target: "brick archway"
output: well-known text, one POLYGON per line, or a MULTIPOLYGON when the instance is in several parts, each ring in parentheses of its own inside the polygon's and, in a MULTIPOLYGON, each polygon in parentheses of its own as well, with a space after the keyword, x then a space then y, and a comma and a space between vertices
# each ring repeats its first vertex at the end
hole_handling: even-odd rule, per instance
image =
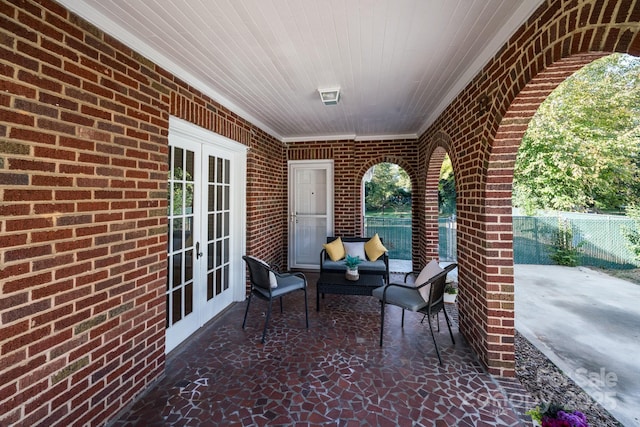
POLYGON ((489 321, 488 332, 501 335, 501 340, 489 345, 489 349, 499 352, 504 361, 514 351, 513 336, 515 332, 514 319, 513 238, 511 199, 514 167, 519 147, 531 119, 541 104, 552 91, 568 77, 589 63, 607 54, 600 52, 577 55, 562 59, 548 67, 532 79, 513 100, 499 125, 489 151, 486 175, 485 200, 487 234, 497 241, 487 253, 487 269, 497 273, 487 289, 487 314, 494 319, 489 321))
POLYGON ((568 77, 593 61, 613 53, 599 51, 571 55, 551 64, 530 80, 514 99, 503 116, 490 146, 486 173, 485 202, 487 223, 485 231, 498 239, 499 243, 494 246, 493 256, 487 256, 487 269, 497 273, 493 283, 487 287, 487 315, 495 318, 488 321, 488 333, 500 334, 502 339, 494 345, 488 344, 489 351, 494 350, 500 354, 503 361, 512 356, 514 327, 513 296, 514 289, 513 268, 513 238, 511 200, 514 166, 519 147, 531 119, 541 104, 552 91, 568 77))
MULTIPOLYGON (((419 258, 413 260, 413 266, 414 270, 419 271, 428 261, 439 257, 439 231, 438 220, 439 216, 438 187, 441 168, 446 154, 450 156, 451 141, 450 137, 443 132, 439 132, 434 137, 430 144, 431 149, 426 156, 424 176, 420 176, 424 183, 423 207, 417 214, 413 224, 415 229, 422 230, 416 237, 414 234, 414 253, 420 254, 419 258)), ((456 170, 454 164, 454 175, 456 170)))
POLYGON ((614 52, 638 55, 640 51, 640 1, 611 0, 574 2, 550 1, 543 3, 533 16, 517 31, 498 53, 454 100, 420 138, 419 157, 428 159, 437 144, 438 134, 450 135, 451 141, 450 153, 456 176, 458 222, 458 258, 461 293, 458 299, 460 329, 490 373, 502 376, 515 376, 514 345, 513 262, 511 214, 511 188, 515 158, 521 139, 530 119, 544 98, 565 78, 589 62, 614 52))
MULTIPOLYGON (((382 156, 370 159, 362 164, 361 168, 356 172, 356 177, 359 181, 357 182, 362 182, 364 176, 369 169, 374 166, 381 163, 389 163, 396 164, 406 172, 410 180, 412 188, 412 195, 414 192, 416 187, 415 172, 414 168, 404 159, 400 157, 386 156, 382 156)), ((357 206, 358 212, 363 212, 364 195, 363 191, 358 199, 357 206)), ((358 229, 361 235, 364 235, 364 224, 361 215, 358 222, 358 229)), ((413 211, 412 213, 412 219, 413 217, 413 211)))

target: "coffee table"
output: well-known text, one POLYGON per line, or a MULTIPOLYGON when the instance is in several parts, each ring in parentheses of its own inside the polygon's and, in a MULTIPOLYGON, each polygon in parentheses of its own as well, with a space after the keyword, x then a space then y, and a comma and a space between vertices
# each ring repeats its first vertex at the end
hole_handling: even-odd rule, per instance
POLYGON ((316 287, 317 301, 316 310, 319 311, 320 307, 320 295, 329 294, 354 295, 366 295, 371 296, 374 289, 384 285, 383 275, 379 274, 369 274, 361 272, 358 281, 346 280, 344 272, 322 272, 318 278, 316 287))

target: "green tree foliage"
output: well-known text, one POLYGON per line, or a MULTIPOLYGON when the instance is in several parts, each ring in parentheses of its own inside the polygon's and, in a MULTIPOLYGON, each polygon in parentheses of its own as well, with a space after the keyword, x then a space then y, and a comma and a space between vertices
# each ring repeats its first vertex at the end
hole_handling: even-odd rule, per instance
MULTIPOLYGON (((193 179, 190 173, 184 170, 180 167, 176 167, 173 173, 176 180, 180 180, 184 179, 189 182, 183 183, 180 181, 174 182, 172 186, 172 195, 168 193, 168 209, 171 205, 171 195, 173 199, 173 208, 172 215, 180 215, 185 213, 184 208, 187 213, 191 213, 193 209, 194 189, 193 179)), ((172 174, 170 170, 168 174, 172 174)))
POLYGON ((629 227, 624 229, 623 232, 627 240, 629 248, 635 255, 636 259, 640 261, 640 205, 633 205, 628 207, 627 208, 626 213, 633 221, 635 227, 629 227))
POLYGON ((530 123, 521 145, 515 167, 513 199, 514 206, 521 207, 528 213, 541 209, 580 211, 591 210, 617 210, 626 205, 640 202, 640 177, 638 172, 640 165, 640 59, 626 55, 615 54, 596 61, 577 72, 556 88, 542 104, 530 123))
POLYGON ((388 163, 381 163, 374 166, 370 172, 371 179, 365 182, 365 201, 366 209, 370 211, 375 210, 375 211, 388 209, 397 210, 411 205, 411 186, 410 179, 405 171, 396 164, 388 163))
POLYGON ((440 214, 449 216, 456 212, 456 195, 455 182, 452 164, 448 155, 446 155, 441 168, 438 187, 439 211, 440 214))

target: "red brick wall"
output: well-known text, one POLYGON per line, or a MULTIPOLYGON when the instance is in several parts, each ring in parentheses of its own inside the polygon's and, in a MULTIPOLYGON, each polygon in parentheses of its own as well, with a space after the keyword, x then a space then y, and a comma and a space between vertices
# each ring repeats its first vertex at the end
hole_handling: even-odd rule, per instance
POLYGON ((33 2, 0 2, 2 24, 1 42, 1 148, 0 191, 1 199, 0 319, 3 325, 0 340, 0 404, 3 410, 1 422, 25 425, 86 424, 103 422, 164 371, 164 295, 166 246, 167 92, 151 85, 148 71, 129 51, 84 23, 72 24, 65 9, 45 0, 42 6, 33 2))
POLYGON ((507 376, 514 376, 513 334, 514 330, 512 227, 511 222, 511 189, 514 163, 520 141, 531 117, 545 96, 572 72, 596 58, 611 52, 625 52, 635 55, 640 54, 640 2, 625 0, 596 0, 592 1, 546 1, 439 117, 420 139, 421 149, 427 152, 447 135, 451 142, 450 150, 456 178, 458 221, 458 239, 460 328, 491 373, 507 376), (479 109, 484 98, 487 106, 486 111, 479 109))
POLYGON ((406 170, 411 179, 414 193, 422 191, 420 183, 416 178, 416 169, 419 162, 417 156, 417 140, 347 141, 296 142, 288 144, 287 155, 287 160, 307 160, 330 159, 334 160, 334 235, 351 236, 362 235, 363 231, 361 193, 362 179, 369 168, 378 163, 388 162, 397 164, 406 170))
POLYGON ((271 260, 284 260, 286 236, 286 160, 332 156, 336 169, 336 234, 359 234, 361 229, 359 186, 363 173, 373 164, 384 161, 398 163, 409 172, 416 197, 414 251, 427 258, 433 254, 434 175, 444 150, 452 157, 458 196, 461 330, 492 374, 513 375, 513 281, 510 199, 513 162, 521 134, 545 91, 551 90, 565 71, 594 59, 582 53, 640 52, 639 26, 640 4, 633 0, 547 1, 417 141, 346 141, 290 144, 289 149, 193 88, 49 0, 0 0, 0 295, 0 424, 103 424, 162 374, 164 367, 164 299, 166 244, 166 175, 168 116, 172 114, 249 145, 247 251, 271 260), (487 95, 488 112, 478 111, 478 100, 487 95))
POLYGON ((164 372, 164 353, 168 123, 170 113, 250 146, 248 180, 248 250, 265 256, 282 257, 278 240, 284 240, 284 220, 278 215, 286 199, 282 165, 283 145, 188 85, 51 1, 0 1, 0 343, 0 425, 97 425, 105 423, 164 372), (260 245, 267 230, 276 243, 260 245))
POLYGON ((287 266, 287 252, 285 248, 287 240, 287 190, 286 163, 284 159, 284 145, 261 131, 256 130, 247 161, 247 253, 257 256, 279 266, 285 270, 287 266))

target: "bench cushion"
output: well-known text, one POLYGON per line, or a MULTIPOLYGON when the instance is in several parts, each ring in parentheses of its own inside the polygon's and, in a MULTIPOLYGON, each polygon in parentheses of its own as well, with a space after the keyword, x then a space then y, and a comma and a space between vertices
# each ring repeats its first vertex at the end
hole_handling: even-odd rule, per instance
MULTIPOLYGON (((389 279, 388 256, 386 251, 381 254, 375 261, 371 261, 363 246, 373 238, 365 237, 346 237, 342 236, 338 237, 327 236, 327 242, 320 253, 320 269, 321 273, 325 271, 334 272, 344 272, 347 270, 344 257, 347 253, 346 249, 342 258, 335 259, 331 258, 326 245, 334 244, 339 245, 343 248, 349 243, 358 243, 358 245, 364 253, 364 257, 360 254, 350 254, 360 256, 362 262, 358 265, 358 269, 361 273, 370 274, 378 274, 382 276, 384 282, 387 283, 389 279)), ((382 245, 382 238, 380 242, 382 245)))

